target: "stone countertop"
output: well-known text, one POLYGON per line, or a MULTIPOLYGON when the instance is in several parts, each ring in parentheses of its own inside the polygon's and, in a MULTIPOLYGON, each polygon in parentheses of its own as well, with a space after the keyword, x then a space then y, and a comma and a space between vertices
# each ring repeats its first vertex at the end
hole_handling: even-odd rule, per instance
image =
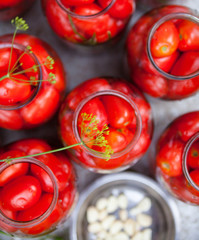
MULTIPOLYGON (((90 78, 100 76, 109 76, 122 77, 128 79, 128 74, 126 70, 124 58, 125 57, 124 48, 125 36, 118 45, 105 51, 93 53, 79 52, 63 44, 54 34, 51 30, 41 10, 40 1, 37 0, 32 9, 24 16, 30 27, 27 33, 29 33, 41 38, 53 46, 60 56, 64 64, 67 75, 67 83, 68 81, 66 92, 68 92, 81 82, 90 78)), ((174 119, 180 115, 190 111, 199 110, 199 94, 180 101, 163 101, 146 96, 152 107, 155 124, 155 128, 153 140, 151 146, 146 154, 131 170, 136 171, 153 177, 153 168, 151 167, 154 157, 154 146, 159 136, 165 127, 174 119)), ((1 143, 3 145, 13 141, 28 137, 38 137, 46 139, 54 146, 59 146, 60 142, 57 133, 57 120, 55 116, 51 121, 44 125, 35 129, 30 130, 12 131, 0 129, 1 143)), ((179 240, 198 240, 199 236, 198 232, 199 226, 199 207, 191 206, 176 200, 181 216, 181 227, 179 235, 179 240)), ((77 166, 78 178, 83 181, 79 181, 79 188, 80 192, 93 180, 98 177, 100 177, 100 174, 91 173, 77 166)), ((13 32, 13 29, 10 22, 0 22, 0 35, 13 32)), ((191 7, 195 9, 199 9, 199 0, 179 0, 175 2, 191 7)), ((139 17, 146 9, 137 9, 129 25, 130 28, 139 17)), ((66 239, 69 239, 67 233, 65 233, 66 239)), ((147 7, 146 5, 142 4, 142 6, 147 7)), ((139 0, 145 2, 147 0, 139 0)), ((169 2, 174 2, 174 0, 169 2)))

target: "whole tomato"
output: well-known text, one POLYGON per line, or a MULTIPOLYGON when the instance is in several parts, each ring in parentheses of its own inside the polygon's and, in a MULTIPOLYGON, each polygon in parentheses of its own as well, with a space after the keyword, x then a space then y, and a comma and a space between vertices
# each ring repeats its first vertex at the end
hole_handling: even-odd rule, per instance
POLYGON ((2 200, 1 198, 2 204, 2 206, 9 210, 14 211, 18 211, 27 209, 34 205, 39 199, 41 194, 41 187, 40 183, 37 179, 32 176, 27 175, 25 176, 21 176, 6 184, 2 190, 1 192, 2 200))
POLYGON ((178 28, 178 29, 180 36, 179 35, 180 40, 179 45, 179 49, 182 51, 199 50, 199 25, 195 23, 188 20, 183 20, 179 23, 178 28))
POLYGON ((182 155, 184 147, 184 145, 182 142, 175 140, 173 140, 170 144, 170 142, 166 144, 161 148, 156 157, 157 164, 164 173, 170 176, 178 176, 182 175, 182 155))
POLYGON ((115 96, 107 95, 109 96, 102 96, 101 98, 102 100, 108 116, 108 121, 111 127, 118 128, 123 128, 127 126, 134 120, 135 116, 134 110, 133 109, 131 105, 125 100, 121 98, 119 98, 115 96))
MULTIPOLYGON (((28 171, 29 167, 29 163, 27 163, 23 162, 25 163, 20 163, 14 164, 5 169, 1 174, 0 172, 0 187, 4 186, 5 184, 19 176, 25 175, 28 171)), ((0 159, 12 158, 16 157, 25 156, 25 153, 22 151, 15 150, 11 150, 4 153, 0 154, 0 159)), ((0 165, 2 164, 1 162, 0 165)))
POLYGON ((179 35, 178 31, 173 22, 169 21, 168 21, 160 25, 160 26, 155 32, 152 38, 151 43, 151 52, 154 57, 164 57, 172 55, 176 50, 177 50, 180 39, 179 41, 179 35))

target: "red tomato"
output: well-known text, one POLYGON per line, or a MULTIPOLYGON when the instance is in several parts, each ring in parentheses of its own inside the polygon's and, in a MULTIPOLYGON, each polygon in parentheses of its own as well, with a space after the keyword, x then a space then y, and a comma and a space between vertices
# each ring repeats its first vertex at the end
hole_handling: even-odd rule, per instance
POLYGON ((28 139, 20 140, 9 145, 8 148, 12 150, 18 150, 22 151, 26 153, 26 155, 30 155, 39 153, 51 150, 51 148, 45 141, 40 139, 36 139, 32 138, 33 139, 28 139))
MULTIPOLYGON (((190 176, 194 183, 199 186, 199 169, 195 169, 197 170, 194 170, 190 172, 190 176)), ((199 191, 193 187, 193 186, 188 183, 187 184, 189 191, 193 193, 194 195, 199 196, 199 191)))
POLYGON ((199 70, 199 51, 190 51, 183 53, 178 59, 174 65, 171 71, 172 76, 173 75, 180 76, 185 76, 195 72, 199 70))
POLYGON ((112 149, 114 153, 122 151, 128 144, 128 143, 124 135, 119 131, 117 131, 117 130, 113 128, 109 128, 109 134, 105 136, 105 137, 108 142, 108 146, 109 144, 112 149))
POLYGON ((91 94, 96 92, 106 90, 111 89, 111 88, 107 80, 103 78, 94 78, 84 82, 77 86, 74 90, 70 92, 66 98, 68 105, 72 110, 75 110, 80 102, 85 98, 91 94))
POLYGON ((18 79, 21 79, 21 81, 19 80, 14 81, 13 79, 9 78, 3 79, 5 80, 0 81, 0 104, 3 105, 12 105, 26 101, 31 95, 31 87, 29 84, 25 83, 22 82, 25 81, 23 80, 28 81, 28 78, 24 75, 20 75, 21 74, 13 76, 18 79))
POLYGON ((181 21, 177 27, 179 32, 179 36, 180 40, 179 45, 178 47, 180 51, 186 51, 195 50, 199 50, 199 26, 198 24, 193 22, 189 20, 185 20, 185 19, 181 21))
POLYGON ((133 81, 145 92, 149 94, 154 97, 162 97, 166 96, 168 89, 168 83, 166 79, 160 76, 157 76, 143 71, 143 69, 139 68, 134 68, 133 70, 132 77, 133 81))
MULTIPOLYGON (((45 213, 46 211, 49 207, 52 201, 53 197, 53 195, 48 193, 46 193, 42 195, 40 199, 35 205, 28 209, 23 211, 20 211, 17 217, 17 220, 20 221, 30 221, 37 218, 38 217, 45 213)), ((56 222, 60 220, 63 215, 63 212, 58 203, 57 203, 55 207, 52 211, 50 215, 44 220, 40 223, 39 223, 32 227, 28 228, 23 228, 20 230, 26 234, 36 235, 44 232, 45 231, 52 229, 52 227, 56 222)))
POLYGON ((117 131, 122 133, 125 137, 127 142, 127 145, 130 144, 134 137, 134 133, 135 135, 134 131, 130 130, 127 128, 121 128, 123 129, 118 129, 117 131))
MULTIPOLYGON (((100 98, 98 97, 94 97, 96 98, 92 99, 85 104, 81 110, 79 114, 78 121, 78 125, 79 133, 81 133, 81 127, 82 118, 81 114, 85 113, 90 114, 92 114, 92 116, 96 116, 96 118, 98 121, 97 127, 100 131, 102 129, 104 125, 108 123, 107 114, 105 110, 104 106, 100 100, 100 98)), ((89 125, 89 122, 88 123, 89 125)))
POLYGON ((169 142, 167 143, 161 148, 156 157, 157 167, 158 165, 163 172, 164 173, 170 176, 178 176, 182 175, 182 155, 184 147, 184 143, 181 142, 176 140, 171 141, 173 142, 169 142))
POLYGON ((133 107, 125 100, 119 97, 111 95, 103 95, 101 98, 108 116, 108 121, 111 127, 118 128, 123 128, 127 126, 133 122, 135 115, 133 107))
POLYGON ((68 6, 68 5, 73 6, 82 6, 90 4, 94 2, 96 0, 61 0, 62 4, 68 6))
MULTIPOLYGON (((109 40, 109 34, 111 39, 116 34, 117 30, 116 21, 110 17, 107 13, 104 14, 94 18, 90 19, 73 18, 73 21, 76 27, 78 32, 83 35, 86 39, 90 39, 94 37, 94 43, 97 42, 103 42, 109 40)), ((86 16, 93 15, 98 13, 102 11, 102 8, 95 4, 91 4, 87 6, 77 7, 74 11, 74 13, 79 15, 86 16)))
MULTIPOLYGON (((20 176, 24 175, 28 172, 29 166, 29 164, 24 162, 22 163, 17 163, 12 165, 8 167, 2 172, 0 174, 0 187, 6 184, 10 181, 20 176)), ((25 156, 26 154, 22 151, 14 150, 10 150, 0 155, 0 159, 5 159, 9 157, 13 157, 12 158, 16 157, 25 156)), ((1 162, 0 165, 2 164, 1 162)))
POLYGON ((195 133, 199 131, 199 112, 197 111, 195 112, 191 112, 183 115, 176 119, 174 123, 173 123, 176 128, 176 130, 181 138, 184 142, 188 141, 195 133))
POLYGON ((151 138, 149 134, 145 131, 143 130, 141 133, 140 137, 137 142, 130 151, 129 154, 132 160, 133 157, 133 159, 137 158, 137 159, 146 152, 151 142, 151 138))
POLYGON ((66 187, 59 195, 59 200, 58 200, 64 212, 66 212, 70 210, 74 202, 76 194, 76 190, 73 182, 71 180, 66 187))
MULTIPOLYGON (((0 51, 0 72, 7 72, 8 70, 9 62, 10 58, 10 54, 11 50, 10 48, 1 48, 0 51)), ((17 60, 17 54, 15 50, 16 49, 13 49, 12 56, 10 64, 10 71, 16 62, 17 60)), ((1 6, 1 2, 0 4, 1 6)))
POLYGON ((82 40, 74 31, 69 21, 67 12, 64 10, 58 5, 56 0, 52 0, 46 4, 45 13, 48 21, 50 25, 55 32, 59 36, 63 38, 67 39, 73 42, 82 42, 82 40))
MULTIPOLYGON (((62 118, 61 117, 60 124, 60 128, 62 140, 68 145, 72 145, 77 143, 77 141, 73 132, 72 124, 73 118, 73 112, 66 112, 62 118)), ((77 149, 80 147, 76 147, 73 149, 77 149)))
MULTIPOLYGON (((142 128, 143 128, 147 129, 149 126, 148 124, 151 119, 151 115, 152 113, 150 105, 144 98, 140 98, 136 97, 132 99, 134 100, 134 101, 137 106, 141 117, 142 123, 142 128)), ((128 126, 131 128, 135 128, 136 124, 136 120, 135 122, 134 120, 133 125, 131 124, 128 126)))
POLYGON ((159 26, 159 27, 155 32, 152 38, 151 43, 151 52, 153 57, 165 57, 171 55, 177 50, 179 42, 179 35, 177 30, 175 26, 172 22, 173 21, 168 21, 159 26))
POLYGON ((157 66, 161 69, 166 72, 169 72, 170 71, 172 67, 175 63, 179 56, 179 52, 177 51, 174 52, 174 53, 168 56, 159 58, 154 58, 154 60, 157 66))
MULTIPOLYGON (((108 10, 108 12, 112 17, 122 19, 128 18, 133 12, 134 10, 133 1, 131 0, 116 0, 112 7, 108 10)), ((104 8, 108 7, 112 1, 113 0, 98 0, 99 4, 104 8)))
POLYGON ((30 124, 35 125, 40 124, 43 122, 48 120, 53 114, 56 110, 58 106, 58 104, 60 100, 60 96, 58 92, 55 88, 51 86, 48 86, 44 88, 41 88, 38 94, 34 100, 29 104, 22 108, 20 112, 25 121, 30 124))
MULTIPOLYGON (((68 169, 66 169, 64 165, 62 163, 57 157, 52 154, 46 154, 39 156, 36 158, 45 164, 45 165, 49 167, 55 176, 57 181, 58 189, 60 191, 62 191, 66 186, 69 178, 71 174, 71 165, 68 165, 68 169)), ((34 164, 32 164, 31 167, 31 171, 33 175, 37 177, 40 181, 43 189, 44 191, 52 193, 54 192, 53 185, 53 184, 47 172, 40 167, 34 164)))
POLYGON ((35 178, 31 176, 25 175, 27 176, 21 176, 15 179, 4 186, 1 193, 2 195, 2 206, 10 210, 14 211, 18 211, 27 209, 31 207, 39 200, 41 193, 41 187, 39 181, 35 178))
POLYGON ((194 194, 190 192, 188 187, 187 182, 184 177, 185 176, 180 176, 176 177, 173 177, 169 179, 169 185, 173 194, 178 198, 184 201, 189 201, 187 202, 198 204, 199 202, 199 198, 195 196, 192 195, 194 194))
POLYGON ((187 159, 187 163, 189 167, 194 168, 199 168, 199 141, 195 142, 194 142, 190 149, 188 153, 187 159))
MULTIPOLYGON (((25 54, 20 58, 19 63, 21 64, 21 68, 24 70, 28 69, 34 67, 32 66, 37 64, 29 54, 25 54)), ((29 70, 31 71, 26 71, 25 74, 28 78, 32 77, 36 77, 34 78, 38 79, 38 71, 36 72, 35 73, 33 69, 29 70)))
POLYGON ((8 7, 12 7, 17 5, 23 2, 23 0, 5 0, 7 1, 3 0, 0 0, 0 7, 6 7, 4 8, 8 7))
POLYGON ((28 209, 21 211, 17 214, 17 220, 20 221, 30 221, 39 217, 47 211, 51 204, 53 198, 53 194, 47 193, 43 193, 41 196, 41 197, 37 203, 35 205, 28 209))
POLYGON ((115 90, 123 93, 129 95, 129 94, 131 91, 130 87, 124 82, 121 80, 118 80, 111 82, 112 89, 113 89, 115 90))
POLYGON ((22 128, 23 124, 23 120, 18 111, 16 110, 8 110, 10 111, 4 110, 0 110, 0 126, 4 128, 15 130, 18 130, 22 128))
MULTIPOLYGON (((2 203, 0 199, 0 211, 7 217, 13 220, 16 220, 16 213, 17 212, 13 211, 6 209, 2 206, 2 203)), ((5 231, 9 233, 11 233, 17 231, 17 228, 11 226, 7 224, 1 220, 0 223, 0 229, 5 231)), ((0 198, 1 200, 1 195, 0 198)))

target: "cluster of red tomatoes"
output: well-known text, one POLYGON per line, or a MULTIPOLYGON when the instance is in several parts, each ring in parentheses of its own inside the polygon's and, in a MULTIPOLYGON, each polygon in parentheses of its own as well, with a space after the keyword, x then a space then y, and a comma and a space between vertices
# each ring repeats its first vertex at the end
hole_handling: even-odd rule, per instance
POLYGON ((135 8, 134 4, 134 0, 118 0, 113 3, 115 1, 107 0, 89 0, 85 1, 75 0, 76 1, 68 0, 54 0, 50 1, 42 0, 44 11, 48 21, 50 25, 57 35, 66 40, 72 42, 84 44, 89 45, 94 45, 108 41, 115 37, 124 29, 128 22, 132 13, 134 12, 135 8), (104 13, 103 12, 105 8, 109 7, 111 5, 110 9, 104 13))
MULTIPOLYGON (((151 108, 143 94, 132 84, 122 79, 107 77, 96 77, 82 83, 71 91, 64 100, 59 113, 60 136, 64 145, 78 144, 78 135, 85 144, 76 146, 68 153, 72 159, 87 169, 97 172, 109 173, 115 171, 120 171, 129 167, 144 155, 150 145, 153 131, 153 124, 151 108), (108 150, 104 145, 97 144, 89 139, 91 132, 87 130, 82 137, 82 129, 83 121, 81 117, 83 113, 94 115, 98 122, 97 128, 100 132, 107 124, 109 133, 104 135, 104 140, 113 151, 109 160, 105 159, 103 154, 108 150)), ((199 27, 197 22, 192 21, 192 11, 186 7, 171 5, 152 10, 140 18, 132 28, 126 41, 128 59, 132 80, 145 92, 153 96, 168 99, 179 99, 184 98, 196 92, 199 87, 199 78, 197 74, 199 69, 199 27), (149 38, 152 27, 161 19, 168 14, 181 14, 160 24, 154 31, 153 35, 149 38), (150 38, 149 49, 146 47, 150 38), (193 77, 188 76, 195 73, 193 77)), ((75 202, 76 197, 75 176, 73 168, 64 153, 53 153, 37 156, 35 161, 26 159, 9 165, 0 161, 0 168, 5 167, 0 174, 0 228, 11 234, 28 235, 40 235, 53 230, 60 222, 64 222, 75 202)), ((66 86, 64 68, 60 59, 53 49, 47 44, 36 37, 25 34, 16 34, 11 55, 10 46, 13 36, 7 35, 0 37, 0 127, 15 130, 31 128, 41 125, 52 117, 60 105, 66 86), (54 60, 53 68, 47 67, 46 60, 50 55, 54 60), (32 55, 23 48, 31 46, 32 55), (54 84, 48 79, 54 75, 54 84), (34 65, 38 65, 34 71, 30 70, 34 65)), ((108 41, 115 37, 124 30, 135 8, 135 0, 41 0, 43 9, 49 23, 56 34, 68 42, 90 45, 97 45, 108 41)), ((172 193, 183 201, 199 204, 199 193, 184 176, 183 167, 183 156, 185 147, 191 138, 199 132, 199 112, 193 112, 176 119, 165 131, 159 140, 156 159, 159 174, 172 193)), ((0 150, 0 159, 14 158, 51 151, 51 147, 44 140, 34 139, 24 139, 11 144, 0 150)), ((187 153, 187 167, 189 176, 195 184, 199 185, 199 141, 195 141, 187 153)), ((14 9, 11 15, 19 14, 27 3, 33 1, 16 0, 0 1, 0 19, 5 17, 8 10, 14 9)))
MULTIPOLYGON (((37 162, 26 159, 22 162, 15 163, 7 166, 0 174, 0 209, 4 215, 12 221, 25 222, 36 220, 39 218, 51 207, 51 212, 43 219, 35 224, 23 227, 17 228, 6 222, 0 221, 0 228, 10 233, 14 233, 20 230, 21 234, 35 235, 42 234, 55 228, 56 224, 66 218, 75 201, 76 194, 75 179, 74 171, 71 164, 65 154, 60 153, 42 155, 37 157, 37 162), (44 169, 40 163, 45 164, 48 170, 44 169), (58 189, 55 188, 55 181, 56 181, 58 189), (55 198, 54 204, 52 207, 53 199, 55 198), (58 194, 56 197, 56 191, 58 190, 58 194), (53 180, 52 174, 55 178, 53 180)), ((37 153, 41 153, 52 149, 45 141, 38 139, 25 139, 13 143, 1 150, 0 159, 19 157, 37 153)))
POLYGON ((187 76, 196 73, 199 69, 199 28, 198 23, 186 18, 177 15, 179 18, 174 17, 171 19, 162 23, 155 31, 151 38, 151 42, 149 51, 150 51, 155 65, 169 75, 164 75, 154 67, 147 53, 147 47, 148 35, 150 32, 153 25, 163 18, 169 16, 168 14, 181 13, 191 13, 189 8, 177 6, 166 6, 153 10, 141 17, 131 30, 128 37, 127 42, 128 61, 131 71, 132 80, 146 93, 154 97, 159 97, 169 99, 179 99, 184 98, 196 92, 199 87, 199 77, 195 75, 195 77, 187 76), (179 77, 187 77, 184 80, 179 77), (174 78, 178 76, 178 80, 174 78))

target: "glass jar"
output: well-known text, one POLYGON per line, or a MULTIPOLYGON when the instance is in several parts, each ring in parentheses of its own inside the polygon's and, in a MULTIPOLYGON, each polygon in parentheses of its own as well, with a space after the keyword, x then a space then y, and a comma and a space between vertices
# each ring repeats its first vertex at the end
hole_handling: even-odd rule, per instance
MULTIPOLYGON (((19 75, 12 75, 16 78, 5 78, 0 81, 0 127, 15 130, 31 128, 38 126, 50 119, 56 111, 59 105, 65 89, 65 75, 63 66, 60 59, 53 49, 46 43, 36 37, 25 34, 18 34, 15 38, 10 65, 10 70, 17 68, 17 69, 13 71, 14 74, 19 73, 19 75), (48 56, 52 57, 55 62, 52 70, 46 63, 48 56), (52 83, 48 78, 52 72, 55 76, 55 83, 52 83), (34 65, 39 65, 36 70, 27 71, 34 65), (26 48, 27 46, 31 46, 32 55, 26 48)), ((8 73, 12 36, 10 35, 7 35, 0 37, 0 59, 2 59, 0 66, 0 77, 4 76, 8 73)))
POLYGON ((135 9, 135 0, 90 0, 86 1, 82 0, 77 0, 73 1, 69 0, 53 0, 49 1, 45 0, 42 0, 42 5, 49 24, 55 33, 62 39, 67 43, 72 43, 90 46, 98 45, 103 43, 112 41, 114 39, 124 30, 127 25, 131 16, 135 9))
MULTIPOLYGON (((12 160, 8 163, 4 162, 0 164, 0 227, 1 231, 16 237, 25 238, 25 239, 47 234, 63 226, 71 212, 77 200, 76 179, 73 168, 67 157, 62 153, 55 153, 42 155, 35 158, 27 158, 16 160, 12 160)), ((26 139, 14 143, 3 149, 0 156, 0 159, 13 158, 27 155, 33 153, 43 152, 52 148, 44 141, 37 139, 26 139)))
POLYGON ((174 120, 166 129, 162 134, 158 142, 157 147, 156 161, 157 165, 157 177, 161 184, 175 197, 187 203, 192 204, 199 205, 199 138, 199 111, 191 112, 183 115, 174 120))
POLYGON ((36 0, 5 0, 0 0, 0 20, 11 20, 13 18, 22 14, 30 8, 35 1, 36 0))
POLYGON ((174 5, 168 5, 153 10, 147 13, 138 20, 129 33, 127 40, 127 47, 128 63, 132 81, 138 85, 142 90, 153 97, 171 100, 182 99, 187 97, 197 92, 199 87, 199 19, 194 11, 186 7, 174 5))
POLYGON ((81 146, 77 146, 69 151, 70 156, 75 162, 92 171, 100 173, 109 173, 121 171, 135 164, 144 154, 147 150, 151 142, 153 127, 151 108, 148 102, 139 90, 124 80, 113 78, 94 78, 84 82, 78 86, 68 94, 61 107, 59 116, 60 128, 60 134, 64 145, 71 145, 82 141, 86 143, 81 146), (100 132, 106 123, 109 128, 109 134, 104 136, 108 144, 114 152, 109 160, 105 158, 104 153, 106 149, 101 146, 96 146, 96 141, 90 141, 90 134, 92 130, 82 134, 86 130, 82 126, 83 119, 82 114, 91 114, 98 120, 97 127, 100 132))

